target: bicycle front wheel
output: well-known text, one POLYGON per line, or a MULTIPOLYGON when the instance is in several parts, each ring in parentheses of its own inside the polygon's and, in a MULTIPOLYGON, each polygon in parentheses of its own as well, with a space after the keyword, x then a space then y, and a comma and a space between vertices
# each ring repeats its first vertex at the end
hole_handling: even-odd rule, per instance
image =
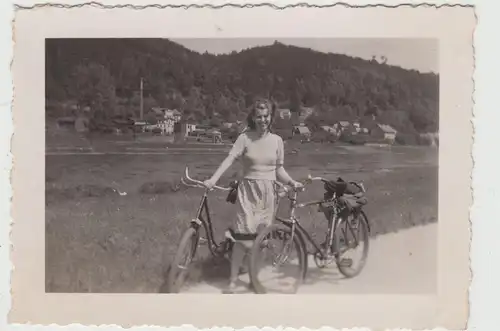
POLYGON ((256 294, 274 293, 296 293, 304 279, 307 266, 307 257, 306 248, 298 233, 292 233, 291 228, 283 224, 273 224, 264 229, 257 237, 253 245, 251 250, 249 270, 250 280, 256 294), (273 273, 273 269, 277 269, 277 273, 273 273), (264 265, 269 261, 271 265, 264 265))
POLYGON ((199 239, 199 232, 192 227, 190 227, 185 232, 182 237, 173 261, 172 261, 168 275, 168 283, 167 285, 169 293, 178 293, 184 284, 189 271, 189 267, 195 255, 199 239))

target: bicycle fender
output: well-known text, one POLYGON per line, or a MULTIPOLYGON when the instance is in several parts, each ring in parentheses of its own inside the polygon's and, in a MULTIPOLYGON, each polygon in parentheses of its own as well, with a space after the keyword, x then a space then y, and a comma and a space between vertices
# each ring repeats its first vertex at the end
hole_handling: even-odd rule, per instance
POLYGON ((367 228, 368 228, 368 232, 370 235, 371 231, 371 222, 369 218, 367 216, 365 212, 361 209, 360 209, 359 213, 363 215, 364 216, 364 220, 366 220, 367 228))

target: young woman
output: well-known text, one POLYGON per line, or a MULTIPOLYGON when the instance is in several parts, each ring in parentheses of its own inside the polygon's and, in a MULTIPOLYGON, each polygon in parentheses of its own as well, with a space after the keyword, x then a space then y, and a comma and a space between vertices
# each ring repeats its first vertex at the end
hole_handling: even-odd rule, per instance
POLYGON ((210 189, 214 186, 225 172, 237 159, 241 160, 243 167, 243 177, 240 181, 237 191, 237 216, 233 233, 234 244, 232 253, 230 278, 227 293, 232 293, 236 286, 239 270, 243 263, 246 253, 251 246, 256 235, 259 225, 268 225, 273 221, 275 210, 275 181, 278 180, 283 183, 300 188, 302 184, 292 179, 283 166, 284 160, 284 147, 282 138, 270 131, 275 108, 269 100, 259 98, 254 104, 247 120, 247 130, 240 134, 228 155, 210 179, 204 182, 205 186, 210 189))

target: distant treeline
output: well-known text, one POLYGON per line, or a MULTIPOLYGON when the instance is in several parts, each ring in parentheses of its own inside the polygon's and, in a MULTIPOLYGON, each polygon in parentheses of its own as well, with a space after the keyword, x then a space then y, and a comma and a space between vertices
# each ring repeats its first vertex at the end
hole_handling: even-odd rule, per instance
MULTIPOLYGON (((231 122, 244 118, 253 99, 257 96, 269 97, 276 101, 281 108, 287 108, 296 113, 303 107, 315 108, 314 122, 330 125, 339 120, 354 120, 375 115, 378 122, 391 125, 400 132, 413 134, 438 131, 438 115, 439 75, 432 73, 423 73, 381 63, 374 60, 364 60, 343 55, 323 53, 309 49, 286 45, 276 42, 272 45, 257 47, 222 55, 199 54, 167 39, 48 39, 46 43, 46 97, 48 106, 62 102, 72 101, 81 107, 89 106, 93 117, 104 119, 117 115, 138 116, 140 101, 139 93, 141 76, 144 82, 144 106, 145 112, 155 106, 180 109, 185 119, 218 123, 225 121, 231 122)), ((49 109, 48 114, 55 113, 58 109, 49 109)))

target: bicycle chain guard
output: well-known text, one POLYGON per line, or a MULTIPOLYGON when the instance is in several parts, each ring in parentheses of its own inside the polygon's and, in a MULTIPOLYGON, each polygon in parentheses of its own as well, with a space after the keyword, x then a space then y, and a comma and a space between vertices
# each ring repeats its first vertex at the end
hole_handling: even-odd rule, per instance
POLYGON ((286 240, 286 241, 281 251, 277 256, 276 258, 273 258, 273 266, 280 265, 281 265, 287 262, 290 256, 291 248, 292 246, 293 248, 293 237, 290 239, 286 240))
POLYGON ((321 269, 322 269, 331 264, 335 262, 335 256, 332 254, 328 254, 326 258, 322 258, 320 252, 316 252, 314 255, 314 261, 317 267, 321 269))

